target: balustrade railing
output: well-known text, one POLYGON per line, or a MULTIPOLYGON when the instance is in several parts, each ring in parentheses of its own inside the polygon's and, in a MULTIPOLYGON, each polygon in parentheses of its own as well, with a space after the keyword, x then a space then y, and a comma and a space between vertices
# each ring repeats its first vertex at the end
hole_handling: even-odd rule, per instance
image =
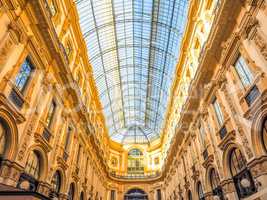
POLYGON ((108 174, 110 174, 110 176, 115 178, 128 180, 141 179, 151 179, 155 178, 160 177, 161 173, 158 171, 151 172, 147 173, 120 173, 112 171, 108 174))

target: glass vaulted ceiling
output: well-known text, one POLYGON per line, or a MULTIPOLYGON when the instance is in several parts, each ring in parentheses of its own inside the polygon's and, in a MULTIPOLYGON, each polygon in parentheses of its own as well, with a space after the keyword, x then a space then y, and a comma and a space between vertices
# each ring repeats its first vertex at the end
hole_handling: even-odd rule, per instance
POLYGON ((94 76, 99 93, 106 121, 111 139, 123 144, 142 143, 147 144, 160 137, 160 133, 162 127, 168 99, 179 53, 179 49, 186 23, 188 6, 188 0, 76 0, 82 32, 87 45, 90 61, 93 67, 94 76))

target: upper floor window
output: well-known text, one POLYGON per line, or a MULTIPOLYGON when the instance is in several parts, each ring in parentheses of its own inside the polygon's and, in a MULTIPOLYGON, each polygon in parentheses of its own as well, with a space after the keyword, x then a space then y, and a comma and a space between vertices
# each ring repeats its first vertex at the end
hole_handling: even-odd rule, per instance
POLYGON ((59 170, 58 172, 57 170, 53 176, 51 184, 52 184, 53 192, 54 192, 58 195, 60 191, 61 185, 61 176, 59 170))
POLYGON ((230 168, 232 176, 234 176, 238 174, 240 172, 246 168, 246 160, 243 155, 241 151, 237 148, 236 148, 231 152, 230 159, 230 168))
POLYGON ((23 92, 26 87, 27 84, 30 78, 31 73, 33 72, 34 68, 30 60, 28 59, 30 58, 26 58, 22 65, 21 66, 19 72, 16 77, 15 80, 15 85, 17 89, 21 92, 23 92))
POLYGON ((141 151, 138 149, 131 149, 133 150, 129 151, 128 156, 128 172, 131 173, 143 173, 144 171, 144 160, 142 151, 141 151))
POLYGON ((32 151, 31 152, 27 160, 25 168, 25 172, 30 175, 37 179, 39 178, 40 168, 40 162, 39 157, 36 152, 32 151))
POLYGON ((159 189, 157 189, 157 200, 161 200, 162 199, 161 196, 161 190, 159 189))
POLYGON ((242 56, 239 56, 234 66, 237 73, 239 77, 242 84, 245 88, 249 86, 253 83, 253 76, 246 62, 242 56))
POLYGON ((116 198, 115 197, 116 193, 115 190, 111 190, 111 200, 115 200, 116 198))
POLYGON ((79 164, 81 152, 82 150, 82 146, 79 144, 77 156, 77 166, 79 164))
POLYGON ((71 183, 69 188, 68 195, 68 200, 74 200, 74 194, 75 190, 74 183, 71 183))
POLYGON ((137 149, 131 149, 133 150, 129 151, 128 155, 131 156, 142 156, 143 154, 141 150, 137 149))
POLYGON ((203 147, 206 147, 206 141, 205 143, 206 137, 206 135, 203 124, 202 122, 199 127, 200 137, 201 143, 203 147))
POLYGON ((213 168, 210 172, 210 181, 211 187, 213 190, 217 188, 218 188, 219 184, 220 186, 220 181, 219 176, 216 170, 213 168))
POLYGON ((188 192, 188 200, 192 200, 192 194, 190 190, 188 192))
POLYGON ((84 200, 85 199, 84 196, 84 192, 81 192, 80 196, 80 200, 84 200))
POLYGON ((56 103, 54 101, 53 99, 52 101, 49 108, 46 119, 45 123, 46 121, 46 125, 49 129, 50 128, 54 117, 56 107, 56 103))
POLYGON ((203 190, 202 185, 199 181, 197 186, 198 192, 199 200, 205 200, 205 196, 203 190))
POLYGON ((72 133, 72 129, 70 126, 67 128, 66 139, 64 150, 67 151, 68 151, 70 143, 71 133, 72 133))
POLYGON ((220 126, 222 126, 224 122, 224 119, 222 111, 217 99, 215 98, 213 102, 213 106, 217 120, 220 126))

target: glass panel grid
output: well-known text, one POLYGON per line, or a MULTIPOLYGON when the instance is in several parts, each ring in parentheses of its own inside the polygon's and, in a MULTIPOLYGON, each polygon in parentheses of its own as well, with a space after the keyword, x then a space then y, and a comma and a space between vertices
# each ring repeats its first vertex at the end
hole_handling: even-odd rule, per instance
POLYGON ((81 27, 88 50, 89 58, 93 66, 94 76, 99 93, 110 136, 113 140, 122 143, 149 143, 158 138, 161 130, 170 91, 170 88, 179 54, 180 45, 187 20, 188 0, 104 0, 100 1, 96 0, 76 0, 77 9, 79 14, 81 27))

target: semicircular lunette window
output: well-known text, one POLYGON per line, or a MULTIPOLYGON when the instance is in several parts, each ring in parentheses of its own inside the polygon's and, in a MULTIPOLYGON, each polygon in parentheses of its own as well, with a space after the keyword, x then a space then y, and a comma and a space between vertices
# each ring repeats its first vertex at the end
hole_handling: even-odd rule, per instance
POLYGON ((94 78, 98 89, 100 99, 111 139, 122 144, 143 143, 147 144, 160 137, 161 130, 165 116, 168 99, 175 72, 176 65, 178 60, 179 51, 187 20, 188 4, 189 0, 166 0, 162 1, 156 0, 76 0, 76 3, 79 15, 81 28, 87 46, 90 62, 93 67, 94 78))

